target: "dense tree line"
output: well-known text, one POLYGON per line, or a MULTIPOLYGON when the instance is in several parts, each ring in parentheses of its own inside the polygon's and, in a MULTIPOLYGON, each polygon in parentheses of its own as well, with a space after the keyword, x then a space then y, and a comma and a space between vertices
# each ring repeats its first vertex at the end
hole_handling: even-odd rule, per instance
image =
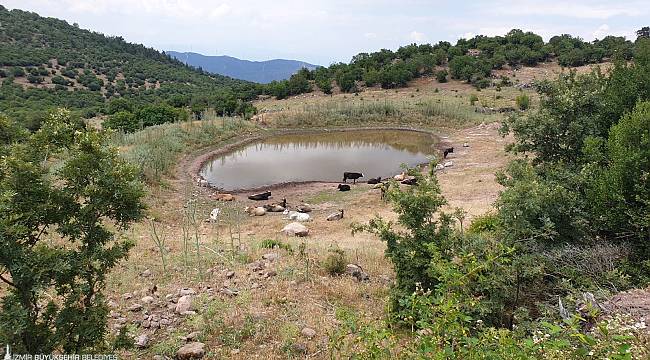
POLYGON ((339 63, 309 71, 301 71, 286 81, 272 83, 263 90, 267 93, 281 98, 312 90, 309 86, 295 86, 311 79, 324 93, 331 93, 334 83, 344 92, 358 92, 360 86, 372 86, 379 85, 383 88, 393 88, 404 87, 412 79, 433 74, 441 82, 447 81, 447 74, 452 78, 469 82, 480 88, 491 85, 491 71, 507 65, 512 67, 527 66, 534 66, 541 62, 556 59, 563 66, 576 66, 599 63, 607 59, 620 58, 629 60, 634 54, 634 43, 622 37, 609 36, 592 42, 586 42, 579 38, 568 35, 555 36, 545 43, 542 37, 531 32, 514 29, 504 36, 490 36, 479 35, 469 39, 459 39, 455 45, 445 41, 434 44, 412 44, 401 47, 396 51, 384 49, 373 53, 361 53, 353 57, 349 64, 339 63))

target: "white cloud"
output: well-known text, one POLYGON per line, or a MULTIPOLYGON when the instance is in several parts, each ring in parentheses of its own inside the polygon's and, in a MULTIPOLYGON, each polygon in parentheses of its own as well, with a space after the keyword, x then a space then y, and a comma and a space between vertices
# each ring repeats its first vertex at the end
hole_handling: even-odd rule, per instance
POLYGON ((426 41, 427 38, 425 34, 414 30, 409 34, 409 38, 413 41, 417 43, 420 43, 426 41))
POLYGON ((377 34, 373 32, 368 32, 363 34, 363 37, 369 39, 373 39, 377 38, 377 34))
POLYGON ((210 13, 210 17, 214 19, 216 18, 220 18, 230 13, 232 8, 231 7, 231 6, 225 3, 222 4, 214 8, 210 13))
POLYGON ((594 31, 593 36, 596 39, 601 39, 607 36, 609 33, 610 28, 609 25, 605 24, 604 24, 600 26, 594 31))
POLYGON ((587 2, 582 4, 578 1, 568 2, 553 2, 549 1, 545 2, 533 1, 507 1, 497 5, 490 7, 490 12, 502 15, 529 16, 529 15, 566 17, 584 19, 607 19, 618 16, 641 16, 648 13, 647 4, 639 3, 637 7, 633 4, 619 5, 609 3, 597 4, 587 2))

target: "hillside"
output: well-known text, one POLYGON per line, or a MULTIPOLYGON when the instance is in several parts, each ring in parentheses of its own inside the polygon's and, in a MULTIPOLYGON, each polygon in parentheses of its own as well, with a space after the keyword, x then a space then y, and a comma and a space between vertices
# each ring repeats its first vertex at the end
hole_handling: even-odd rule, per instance
POLYGON ((273 81, 286 80, 301 69, 306 68, 312 71, 319 66, 296 60, 276 59, 265 61, 254 61, 244 60, 228 56, 208 56, 191 52, 186 52, 166 51, 166 53, 184 63, 211 73, 227 76, 238 79, 259 83, 268 83, 273 81))
POLYGON ((188 106, 203 108, 209 104, 220 112, 234 113, 239 100, 252 99, 254 92, 254 84, 218 75, 208 74, 188 66, 160 52, 142 45, 128 43, 120 37, 108 37, 98 33, 81 29, 62 20, 42 17, 34 13, 17 10, 10 11, 0 5, 0 77, 4 79, 0 91, 0 110, 30 123, 53 107, 62 106, 84 112, 88 117, 103 112, 105 103, 114 98, 126 98, 136 104, 167 102, 175 107, 188 106), (39 110, 35 115, 34 108, 39 110))

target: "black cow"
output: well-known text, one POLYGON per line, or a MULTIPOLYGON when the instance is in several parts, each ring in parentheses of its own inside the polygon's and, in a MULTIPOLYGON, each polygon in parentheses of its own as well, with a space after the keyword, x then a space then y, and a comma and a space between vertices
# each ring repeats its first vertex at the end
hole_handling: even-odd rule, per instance
POLYGON ((447 157, 449 153, 453 153, 455 148, 451 147, 449 148, 444 149, 443 154, 443 158, 446 158, 447 157))
POLYGON ((407 185, 416 185, 417 183, 417 178, 413 177, 409 177, 409 178, 403 180, 401 183, 407 185))
POLYGON ((271 195, 271 193, 272 192, 268 191, 266 192, 255 194, 248 196, 248 199, 253 200, 259 201, 264 200, 268 200, 271 195))
POLYGON ((363 177, 363 175, 362 173, 352 172, 344 172, 343 177, 343 182, 347 182, 348 179, 352 179, 354 184, 356 184, 356 179, 363 177))
POLYGON ((350 185, 344 184, 339 184, 338 186, 338 190, 341 191, 350 191, 350 185))
POLYGON ((367 183, 370 184, 377 184, 381 182, 381 177, 376 177, 378 178, 373 178, 369 179, 367 183))

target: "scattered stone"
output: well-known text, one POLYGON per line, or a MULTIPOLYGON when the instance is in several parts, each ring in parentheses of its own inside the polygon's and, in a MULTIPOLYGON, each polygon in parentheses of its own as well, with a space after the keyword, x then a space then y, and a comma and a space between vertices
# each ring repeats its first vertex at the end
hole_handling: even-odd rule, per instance
POLYGON ((175 302, 176 300, 176 298, 174 294, 167 294, 165 297, 168 302, 175 302))
POLYGON ((148 347, 149 343, 149 338, 146 334, 142 334, 135 339, 135 346, 142 349, 148 347))
POLYGON ((280 256, 276 253, 267 253, 262 256, 262 259, 269 261, 274 261, 278 259, 279 257, 280 256))
POLYGON ((161 319, 160 321, 160 325, 165 326, 169 326, 171 324, 171 320, 167 319, 161 319))
POLYGON ((237 296, 239 292, 239 291, 235 289, 232 289, 225 287, 221 289, 220 288, 220 292, 224 294, 232 297, 233 296, 237 296))
POLYGON ((179 290, 179 292, 180 296, 193 295, 197 294, 196 293, 194 289, 190 288, 183 288, 179 290))
POLYGON ((452 161, 448 161, 443 164, 443 165, 446 169, 446 167, 450 167, 453 166, 453 162, 452 161))
POLYGON ((316 331, 314 329, 307 327, 306 327, 301 330, 301 334, 305 337, 310 339, 314 337, 316 335, 316 331))
POLYGON ((230 279, 234 277, 235 276, 235 272, 234 271, 230 271, 226 273, 226 278, 230 279))
POLYGON ((251 262, 250 267, 252 272, 257 272, 263 270, 265 266, 263 262, 257 261, 256 261, 252 263, 251 262))
POLYGON ((393 281, 391 277, 387 275, 380 275, 379 278, 383 283, 388 284, 392 283, 393 281))
POLYGON ((437 164, 435 168, 435 170, 439 171, 444 169, 446 167, 442 164, 437 164))
POLYGON ((258 283, 254 283, 251 285, 251 289, 256 289, 261 288, 261 285, 258 283))
POLYGON ((118 305, 115 301, 111 300, 107 302, 107 306, 113 308, 119 307, 118 306, 118 305))
POLYGON ((155 300, 155 298, 151 296, 146 296, 141 299, 142 304, 143 303, 146 304, 150 304, 154 302, 155 300))
POLYGON ((356 281, 365 281, 369 280, 369 275, 363 271, 363 270, 359 265, 353 264, 348 264, 346 267, 346 274, 352 276, 358 280, 356 281))
POLYGON ((122 298, 126 300, 130 299, 134 296, 130 293, 126 293, 122 295, 122 298))
POLYGON ((181 313, 181 315, 186 316, 196 315, 196 312, 194 311, 185 311, 181 313))
POLYGON ((109 314, 112 318, 117 318, 121 317, 121 314, 117 312, 114 311, 110 311, 109 314))
POLYGON ((119 317, 121 318, 117 318, 115 321, 116 324, 123 325, 127 323, 128 321, 128 319, 124 317, 119 317))
POLYGON ((463 142, 463 147, 469 147, 469 145, 466 141, 464 144, 463 142))
POLYGON ((144 277, 151 277, 152 273, 151 270, 147 269, 141 273, 141 276, 144 277))
POLYGON ((178 300, 175 307, 175 312, 181 314, 192 310, 192 299, 191 295, 185 295, 178 299, 178 300))
POLYGON ((309 233, 309 229, 304 225, 297 222, 293 222, 285 226, 285 227, 280 231, 286 235, 290 236, 294 236, 303 237, 308 235, 309 233))
POLYGON ((307 350, 308 352, 306 345, 301 343, 294 343, 292 347, 294 352, 298 354, 307 354, 307 350))
POLYGON ((274 270, 270 270, 268 271, 264 274, 265 279, 266 278, 272 277, 277 275, 277 272, 274 270))
POLYGON ((178 350, 176 354, 177 359, 182 360, 201 359, 205 354, 205 349, 204 351, 205 344, 198 342, 192 342, 185 345, 178 350))
POLYGON ((136 303, 132 305, 126 309, 133 312, 136 312, 142 310, 143 306, 140 304, 136 303))
POLYGON ((142 320, 141 326, 144 328, 150 328, 151 326, 151 322, 148 320, 144 320, 143 322, 142 320))
POLYGON ((187 342, 189 342, 197 338, 200 334, 200 332, 196 331, 185 336, 181 337, 181 340, 187 342))

